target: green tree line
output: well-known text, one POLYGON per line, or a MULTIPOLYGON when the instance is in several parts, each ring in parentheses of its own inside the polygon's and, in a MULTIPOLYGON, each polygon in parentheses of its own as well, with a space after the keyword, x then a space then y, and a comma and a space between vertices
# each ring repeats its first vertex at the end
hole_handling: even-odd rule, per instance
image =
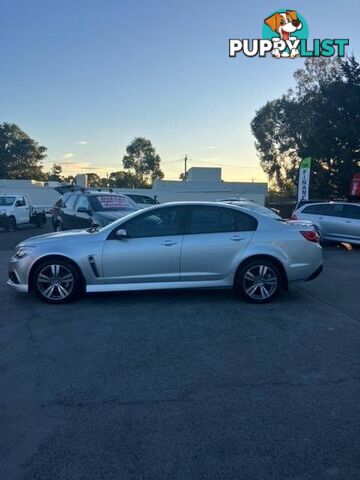
MULTIPOLYGON (((47 155, 47 148, 34 140, 17 125, 5 122, 0 125, 0 179, 29 179, 45 181, 61 181, 73 183, 75 179, 73 176, 64 176, 60 163, 54 163, 50 171, 44 171, 43 163, 47 155)), ((107 177, 101 177, 95 173, 88 172, 88 181, 91 186, 97 187, 150 188, 154 180, 161 179, 164 175, 160 167, 161 158, 157 153, 150 140, 137 136, 127 147, 122 160, 123 170, 113 172, 107 177)))
POLYGON ((329 59, 321 58, 307 59, 303 67, 294 73, 295 87, 279 98, 270 101, 257 111, 251 123, 252 131, 256 139, 256 146, 262 167, 269 177, 272 187, 281 194, 295 195, 298 178, 298 169, 301 158, 312 157, 312 166, 310 188, 310 198, 326 198, 330 195, 344 196, 348 194, 351 180, 354 174, 360 171, 360 66, 353 55, 344 59, 329 59))

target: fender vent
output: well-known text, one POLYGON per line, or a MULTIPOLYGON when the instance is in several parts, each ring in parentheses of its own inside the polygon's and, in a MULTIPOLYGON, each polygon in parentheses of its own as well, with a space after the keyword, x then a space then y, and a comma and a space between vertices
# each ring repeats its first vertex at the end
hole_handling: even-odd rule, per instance
POLYGON ((96 277, 98 278, 100 276, 99 273, 94 257, 95 256, 89 256, 88 259, 92 270, 95 276, 96 277))

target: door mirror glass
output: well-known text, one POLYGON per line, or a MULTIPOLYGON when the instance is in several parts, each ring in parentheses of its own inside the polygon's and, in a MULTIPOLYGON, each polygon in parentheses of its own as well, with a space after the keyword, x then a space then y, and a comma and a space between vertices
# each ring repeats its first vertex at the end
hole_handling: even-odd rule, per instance
POLYGON ((120 229, 118 230, 117 230, 115 235, 117 239, 119 239, 120 240, 128 237, 127 231, 124 229, 120 229))

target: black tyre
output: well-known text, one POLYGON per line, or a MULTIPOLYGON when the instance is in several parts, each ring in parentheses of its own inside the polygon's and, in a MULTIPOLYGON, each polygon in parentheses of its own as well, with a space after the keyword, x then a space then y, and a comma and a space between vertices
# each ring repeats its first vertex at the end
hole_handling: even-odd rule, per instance
POLYGON ((17 223, 15 217, 9 217, 7 221, 7 223, 5 227, 5 231, 10 232, 12 232, 16 230, 17 228, 17 223))
POLYGON ((32 286, 37 295, 45 302, 53 304, 61 304, 70 302, 76 299, 83 291, 83 284, 81 275, 77 268, 72 263, 62 259, 52 258, 48 258, 37 265, 32 275, 32 286))
POLYGON ((43 228, 45 224, 46 223, 42 217, 41 217, 37 219, 35 224, 37 228, 43 228))
POLYGON ((275 263, 269 260, 260 258, 251 260, 242 266, 240 270, 237 274, 234 287, 236 291, 244 297, 246 301, 253 303, 267 303, 273 300, 278 294, 281 288, 282 280, 279 269, 275 263))

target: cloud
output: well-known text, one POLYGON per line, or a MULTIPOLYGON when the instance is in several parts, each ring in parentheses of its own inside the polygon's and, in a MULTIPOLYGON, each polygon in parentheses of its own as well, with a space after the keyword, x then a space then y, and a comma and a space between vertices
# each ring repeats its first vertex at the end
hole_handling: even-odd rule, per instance
POLYGON ((213 150, 218 149, 221 147, 214 145, 211 145, 204 147, 208 150, 213 150))
POLYGON ((86 145, 90 142, 84 140, 80 140, 80 141, 75 142, 80 145, 86 145))
POLYGON ((75 155, 75 154, 71 152, 67 152, 69 153, 64 154, 62 158, 64 159, 68 159, 74 157, 75 155))

